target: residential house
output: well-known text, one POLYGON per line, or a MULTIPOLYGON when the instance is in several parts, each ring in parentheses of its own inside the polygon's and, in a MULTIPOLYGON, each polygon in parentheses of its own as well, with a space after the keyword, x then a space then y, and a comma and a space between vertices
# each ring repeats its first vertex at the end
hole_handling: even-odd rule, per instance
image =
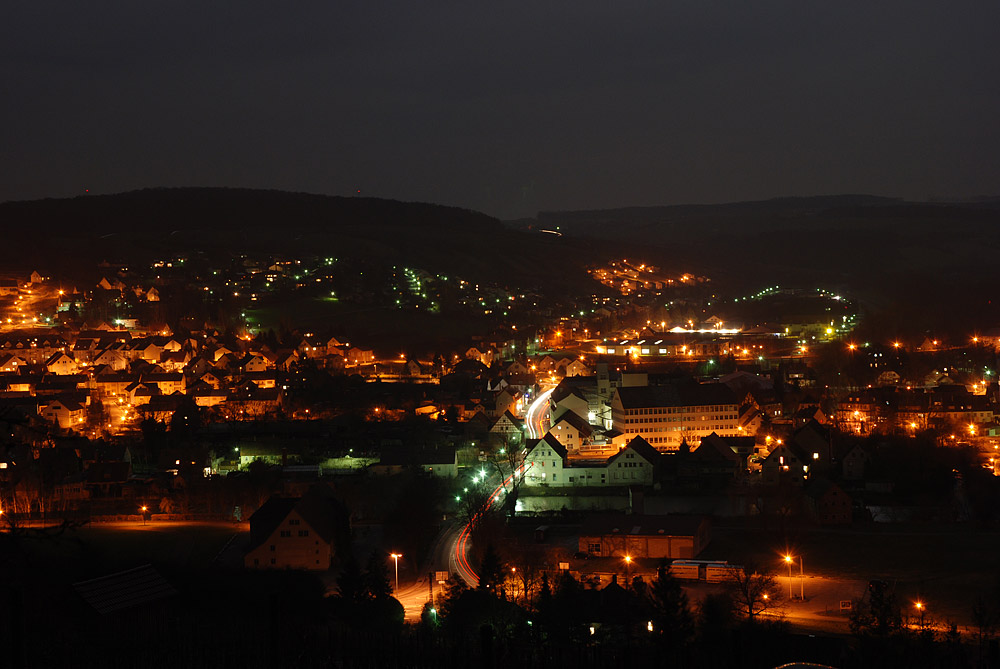
POLYGON ((51 373, 58 375, 71 375, 75 374, 79 371, 79 367, 76 361, 67 354, 59 352, 52 355, 45 363, 46 370, 51 373))
POLYGON ((852 481, 859 481, 864 479, 867 466, 871 463, 872 459, 871 454, 867 448, 860 444, 856 444, 845 454, 841 461, 842 473, 845 480, 852 481))
POLYGON ((549 430, 570 453, 578 452, 590 440, 594 433, 594 428, 585 420, 573 411, 565 411, 554 423, 549 430))
POLYGON ((17 355, 8 353, 2 353, 0 356, 0 373, 16 373, 20 367, 27 365, 27 361, 17 355))
POLYGON ((85 406, 81 403, 67 399, 53 399, 41 406, 40 415, 49 422, 63 429, 72 429, 79 428, 86 420, 87 411, 85 406))
POLYGON ((805 486, 804 491, 808 510, 814 519, 822 525, 843 525, 852 523, 853 500, 842 488, 827 480, 816 479, 811 481, 805 486))
POLYGON ((508 410, 503 413, 494 423, 490 428, 490 433, 498 436, 505 443, 519 444, 524 439, 524 422, 515 416, 508 410))
POLYGON ((799 446, 793 443, 780 443, 772 450, 761 465, 761 472, 762 480, 768 484, 776 484, 780 482, 789 481, 800 486, 808 477, 812 458, 804 453, 799 446))
POLYGON ((250 546, 244 558, 244 565, 248 568, 263 569, 300 569, 321 571, 329 568, 336 551, 335 538, 338 526, 344 515, 339 505, 327 494, 314 489, 301 497, 271 497, 250 518, 250 546))

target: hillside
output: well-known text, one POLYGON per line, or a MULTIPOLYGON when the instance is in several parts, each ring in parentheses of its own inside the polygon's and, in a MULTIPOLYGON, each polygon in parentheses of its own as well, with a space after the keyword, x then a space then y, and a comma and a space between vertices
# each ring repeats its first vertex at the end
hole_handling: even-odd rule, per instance
POLYGON ((351 198, 248 189, 182 188, 144 190, 112 195, 0 203, 0 221, 8 243, 18 246, 17 269, 66 267, 76 272, 85 271, 101 260, 144 262, 167 255, 201 252, 212 258, 230 258, 239 254, 320 254, 386 265, 409 265, 485 281, 503 274, 516 283, 529 285, 554 280, 578 285, 587 282, 582 262, 599 260, 587 243, 508 229, 500 221, 481 213, 452 207, 367 198, 351 198))
POLYGON ((971 203, 914 203, 870 196, 847 195, 811 198, 790 198, 744 203, 631 208, 591 211, 543 212, 522 227, 558 228, 566 236, 597 240, 642 240, 647 246, 643 258, 656 264, 676 263, 679 259, 706 272, 724 287, 737 291, 774 284, 833 288, 857 294, 884 330, 896 320, 908 328, 948 327, 965 330, 1000 325, 1000 307, 991 268, 1000 245, 1000 207, 994 199, 971 203))

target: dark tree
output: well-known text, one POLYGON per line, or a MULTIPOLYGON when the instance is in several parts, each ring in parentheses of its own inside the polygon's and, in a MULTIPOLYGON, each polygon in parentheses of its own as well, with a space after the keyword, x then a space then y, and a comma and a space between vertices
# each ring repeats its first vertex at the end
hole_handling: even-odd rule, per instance
POLYGON ((654 630, 665 645, 672 648, 682 649, 690 643, 694 633, 694 623, 689 606, 688 600, 679 583, 670 573, 666 563, 661 563, 658 567, 656 577, 647 591, 652 606, 654 630))
POLYGON ((488 590, 496 592, 499 584, 502 583, 505 576, 505 569, 504 564, 500 556, 496 551, 492 543, 489 543, 486 548, 485 553, 480 566, 480 577, 478 587, 479 590, 488 590))
POLYGON ((878 581, 871 581, 866 595, 853 607, 849 622, 852 632, 859 636, 869 635, 879 637, 885 637, 900 630, 902 626, 901 608, 895 596, 886 583, 878 581))
POLYGON ((374 551, 370 554, 363 580, 365 597, 369 599, 376 600, 386 599, 392 596, 392 589, 389 579, 386 560, 374 551))

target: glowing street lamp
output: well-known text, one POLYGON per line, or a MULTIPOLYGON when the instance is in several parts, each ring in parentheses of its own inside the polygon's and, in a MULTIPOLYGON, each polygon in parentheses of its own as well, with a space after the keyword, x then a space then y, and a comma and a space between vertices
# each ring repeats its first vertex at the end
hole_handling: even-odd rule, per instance
POLYGON ((919 600, 914 604, 920 615, 920 624, 921 630, 924 626, 924 618, 926 607, 923 602, 919 600))
POLYGON ((146 524, 146 518, 147 506, 143 505, 140 509, 142 515, 143 525, 144 527, 146 524))
POLYGON ((792 575, 791 571, 793 562, 793 559, 791 555, 784 555, 783 558, 788 566, 788 573, 789 595, 789 599, 793 599, 792 584, 792 575))
POLYGON ((626 589, 629 585, 630 575, 630 566, 632 562, 632 558, 629 554, 624 557, 624 561, 626 566, 626 583, 625 585, 626 589))
POLYGON ((390 556, 394 559, 395 565, 395 592, 398 592, 398 559, 403 555, 396 553, 391 553, 390 556))

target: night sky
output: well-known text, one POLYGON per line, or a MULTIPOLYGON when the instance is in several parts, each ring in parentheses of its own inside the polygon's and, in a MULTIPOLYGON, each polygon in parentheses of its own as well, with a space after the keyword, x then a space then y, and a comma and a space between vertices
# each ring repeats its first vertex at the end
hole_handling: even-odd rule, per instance
POLYGON ((989 1, 893 0, 882 2, 695 0, 639 2, 311 2, 46 2, 6 1, 0 21, 0 201, 114 192, 154 186, 241 186, 425 201, 469 207, 502 217, 532 215, 539 210, 729 201, 791 195, 866 193, 911 198, 1000 194, 1000 3, 989 1))

